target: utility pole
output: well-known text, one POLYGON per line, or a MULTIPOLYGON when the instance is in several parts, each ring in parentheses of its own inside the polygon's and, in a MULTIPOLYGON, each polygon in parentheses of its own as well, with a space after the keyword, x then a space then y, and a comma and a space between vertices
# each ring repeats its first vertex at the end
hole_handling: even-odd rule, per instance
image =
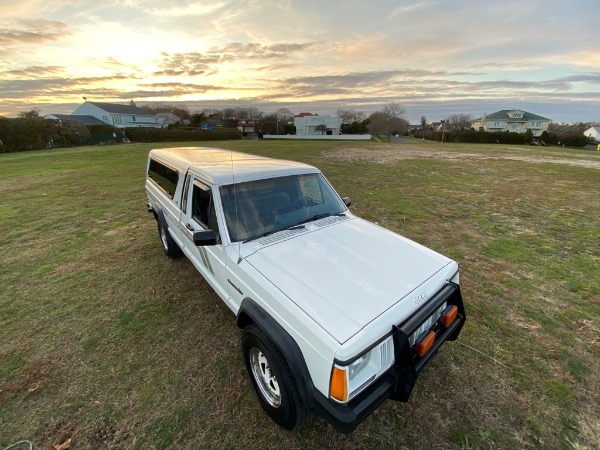
POLYGON ((441 141, 442 143, 444 139, 445 125, 446 120, 441 120, 442 126, 442 136, 441 141))

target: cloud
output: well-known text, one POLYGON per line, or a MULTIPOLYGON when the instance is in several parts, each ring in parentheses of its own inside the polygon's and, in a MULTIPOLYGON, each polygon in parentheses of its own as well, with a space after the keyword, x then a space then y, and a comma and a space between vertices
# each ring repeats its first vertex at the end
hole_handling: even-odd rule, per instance
POLYGON ((306 50, 316 43, 277 43, 273 44, 243 43, 234 42, 218 47, 212 47, 206 53, 194 52, 170 54, 166 52, 160 52, 159 70, 153 74, 160 76, 192 76, 213 74, 217 72, 216 65, 238 61, 257 61, 290 58, 292 54, 306 50))
POLYGON ((69 26, 62 22, 39 19, 40 20, 28 20, 22 19, 11 24, 12 26, 8 28, 0 28, 0 50, 10 48, 17 44, 43 44, 50 41, 56 41, 70 34, 71 34, 69 26))
POLYGON ((5 71, 0 73, 0 77, 4 78, 5 76, 11 77, 24 78, 25 77, 33 78, 44 77, 50 75, 55 75, 63 73, 65 67, 59 66, 30 66, 20 69, 14 69, 5 71))
POLYGON ((442 1, 419 1, 414 3, 400 6, 393 11, 390 15, 391 18, 398 16, 407 14, 419 10, 430 10, 443 3, 442 1))

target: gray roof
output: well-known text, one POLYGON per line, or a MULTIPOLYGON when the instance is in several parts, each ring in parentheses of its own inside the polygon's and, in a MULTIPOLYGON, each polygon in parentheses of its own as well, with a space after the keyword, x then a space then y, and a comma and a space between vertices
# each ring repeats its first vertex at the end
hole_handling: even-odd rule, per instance
POLYGON ((47 118, 54 118, 58 120, 65 121, 72 121, 80 123, 84 125, 107 125, 105 122, 92 116, 86 115, 77 115, 55 114, 49 114, 47 118))
MULTIPOLYGON (((503 110, 486 115, 486 120, 508 120, 512 122, 527 122, 530 120, 537 120, 552 121, 550 119, 527 112, 522 110, 516 109, 509 110, 503 110), (523 118, 510 118, 508 114, 515 111, 523 111, 523 118)), ((474 121, 481 121, 483 117, 480 117, 474 121)))
POLYGON ((152 114, 134 105, 128 104, 125 105, 121 104, 117 104, 98 102, 87 102, 109 113, 122 114, 134 115, 145 116, 152 116, 152 114))

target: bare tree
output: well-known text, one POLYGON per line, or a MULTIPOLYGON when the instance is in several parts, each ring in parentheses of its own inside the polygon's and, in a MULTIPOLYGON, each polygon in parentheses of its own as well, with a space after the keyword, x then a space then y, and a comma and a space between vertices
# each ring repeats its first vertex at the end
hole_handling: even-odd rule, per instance
POLYGON ((338 109, 335 114, 342 119, 342 124, 350 124, 354 122, 361 122, 366 119, 366 115, 364 112, 350 109, 338 109))
POLYGON ((471 128, 472 122, 472 116, 468 114, 455 114, 450 116, 446 119, 445 128, 448 131, 467 130, 471 128))
POLYGON ((29 119, 36 118, 40 117, 40 112, 41 112, 40 108, 35 107, 30 110, 19 113, 18 116, 20 118, 27 118, 29 119))
POLYGON ((405 109, 399 103, 391 103, 384 105, 383 110, 373 113, 369 118, 369 123, 368 128, 371 133, 388 136, 392 134, 404 134, 408 132, 409 125, 405 117, 405 109))
POLYGON ((278 108, 276 112, 276 116, 285 123, 286 123, 293 120, 294 114, 287 108, 278 108))
POLYGON ((153 114, 169 112, 177 116, 181 119, 191 119, 191 114, 187 106, 175 104, 164 103, 158 102, 146 104, 141 108, 153 114))
POLYGON ((396 102, 392 102, 384 105, 382 112, 390 118, 399 119, 404 119, 406 114, 406 110, 403 106, 396 102))

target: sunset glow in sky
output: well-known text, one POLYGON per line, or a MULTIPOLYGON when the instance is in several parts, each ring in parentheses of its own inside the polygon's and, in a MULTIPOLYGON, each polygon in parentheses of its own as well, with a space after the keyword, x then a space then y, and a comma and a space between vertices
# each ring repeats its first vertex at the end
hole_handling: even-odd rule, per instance
POLYGON ((467 113, 476 117, 502 109, 520 108, 559 122, 600 121, 600 19, 597 0, 507 0, 494 2, 458 0, 392 1, 280 0, 272 2, 253 0, 177 1, 108 0, 97 2, 82 0, 0 0, 0 115, 13 116, 37 106, 46 113, 70 113, 84 100, 123 103, 133 99, 138 103, 162 101, 187 105, 192 111, 206 107, 253 106, 268 112, 284 106, 295 112, 335 113, 338 108, 358 109, 370 113, 389 102, 399 102, 406 108, 409 121, 417 123, 422 115, 434 121, 456 113, 467 113))

